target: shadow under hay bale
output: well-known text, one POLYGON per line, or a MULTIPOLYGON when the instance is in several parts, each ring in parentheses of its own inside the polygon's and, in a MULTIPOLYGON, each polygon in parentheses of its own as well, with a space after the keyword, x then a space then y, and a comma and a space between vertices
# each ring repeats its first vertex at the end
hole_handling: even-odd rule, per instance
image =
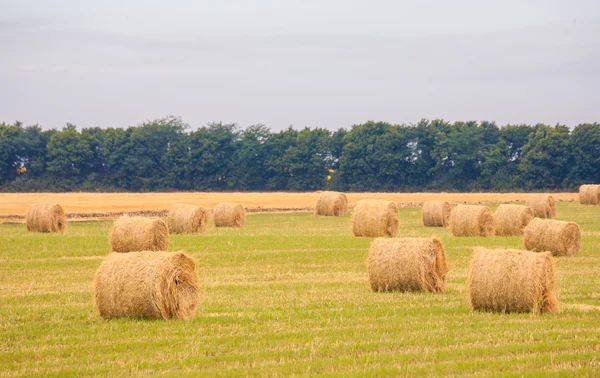
POLYGON ((426 227, 446 227, 449 225, 450 217, 452 209, 451 205, 445 201, 428 201, 423 204, 421 213, 423 225, 426 227))
POLYGON ((556 204, 554 199, 551 195, 545 194, 530 194, 525 204, 532 209, 535 217, 542 218, 554 218, 558 216, 556 204))
POLYGON ((124 254, 120 253, 111 253, 104 260, 96 273, 94 285, 95 291, 95 303, 102 318, 117 318, 122 317, 156 319, 186 319, 192 317, 201 300, 195 261, 189 256, 182 252, 173 253, 165 252, 142 251, 124 254))
POLYGON ((581 185, 579 189, 579 196, 580 204, 585 205, 600 205, 600 185, 592 185, 586 184, 588 185, 581 185))
POLYGON ((373 292, 394 291, 420 291, 443 292, 445 288, 445 281, 448 270, 445 250, 439 238, 377 238, 371 244, 368 257, 368 270, 370 287, 373 292))
POLYGON ((214 210, 213 215, 214 222, 216 227, 229 227, 240 228, 244 226, 246 221, 246 211, 241 205, 237 203, 233 203, 221 202, 216 206, 214 210))
POLYGON ((42 232, 57 233, 64 232, 67 228, 68 223, 63 208, 57 204, 42 203, 31 205, 29 208, 26 217, 26 227, 28 231, 37 232, 42 232))
POLYGON ((556 256, 573 256, 578 254, 581 246, 581 231, 577 223, 554 220, 534 218, 524 230, 524 246, 527 250, 539 252, 549 251, 556 256))
POLYGON ((342 216, 346 213, 348 205, 347 197, 344 193, 336 192, 323 192, 320 196, 317 202, 315 209, 315 215, 332 216, 342 216))
POLYGON ((352 219, 352 231, 354 236, 361 237, 373 237, 386 236, 393 237, 397 235, 399 222, 398 207, 394 202, 382 200, 360 200, 354 208, 352 219))
POLYGON ((523 234, 523 230, 534 217, 532 209, 524 205, 510 204, 501 204, 496 210, 495 214, 496 224, 496 230, 495 234, 499 236, 519 236, 523 234))
POLYGON ((110 238, 111 249, 116 252, 155 251, 167 251, 169 244, 169 230, 165 222, 159 219, 155 219, 140 217, 129 217, 125 216, 118 219, 114 222, 110 238))
POLYGON ((469 299, 471 307, 475 310, 480 310, 500 312, 530 312, 534 313, 559 312, 559 306, 555 292, 555 270, 553 258, 550 253, 536 253, 528 251, 512 249, 504 250, 496 250, 481 248, 476 248, 470 266, 468 282, 469 299))
POLYGON ((206 232, 208 226, 209 212, 200 206, 188 205, 175 205, 168 214, 166 220, 168 227, 170 233, 181 234, 183 233, 188 234, 198 234, 206 232))
POLYGON ((451 211, 449 231, 455 236, 493 236, 495 233, 495 222, 494 215, 488 207, 476 205, 458 205, 451 211))

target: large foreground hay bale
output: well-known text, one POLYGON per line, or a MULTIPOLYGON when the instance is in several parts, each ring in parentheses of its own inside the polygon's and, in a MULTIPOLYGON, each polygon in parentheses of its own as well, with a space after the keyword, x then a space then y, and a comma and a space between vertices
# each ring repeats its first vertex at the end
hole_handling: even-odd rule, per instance
POLYGON ((95 276, 95 303, 102 317, 107 318, 130 317, 134 318, 167 319, 184 319, 192 317, 195 310, 201 300, 195 261, 189 256, 182 252, 173 253, 165 252, 142 251, 124 254, 118 253, 111 253, 103 261, 95 276))
POLYGON ((200 206, 188 205, 175 205, 171 210, 166 218, 169 232, 178 234, 182 233, 195 234, 204 233, 207 229, 209 216, 209 212, 200 206))
POLYGON ((600 205, 600 185, 581 185, 579 189, 579 194, 580 204, 585 205, 600 205))
POLYGON ((386 291, 421 291, 442 292, 445 288, 445 280, 448 270, 445 250, 439 238, 377 238, 371 244, 368 257, 368 268, 370 287, 373 292, 386 291))
POLYGON ((347 210, 348 204, 347 198, 345 194, 337 192, 328 192, 326 191, 321 194, 317 202, 315 210, 315 215, 334 216, 344 216, 347 210))
POLYGON ((458 205, 452 210, 450 220, 450 232, 455 236, 491 236, 495 234, 495 221, 494 216, 488 207, 476 205, 458 205))
POLYGON ((352 230, 354 236, 363 237, 371 237, 386 236, 393 237, 397 235, 399 222, 398 207, 394 202, 382 200, 360 200, 355 207, 352 218, 352 230))
POLYGON ((58 204, 41 203, 32 205, 29 208, 26 217, 26 227, 28 231, 41 232, 63 232, 66 230, 68 223, 63 208, 58 204))
POLYGON ((532 208, 535 217, 542 218, 554 218, 558 216, 556 204, 554 199, 551 195, 545 194, 530 194, 525 204, 531 208, 532 208))
POLYGON ((452 209, 451 205, 445 201, 430 201, 424 202, 421 213, 423 225, 427 227, 445 227, 449 225, 450 216, 452 209))
POLYGON ((565 256, 572 256, 578 254, 581 246, 581 231, 578 225, 573 222, 562 221, 534 218, 524 230, 524 247, 528 250, 540 252, 549 251, 554 255, 565 256))
POLYGON ((502 204, 497 209, 495 213, 496 225, 496 235, 505 236, 513 236, 522 235, 524 229, 534 217, 533 210, 528 206, 513 204, 502 204))
POLYGON ((494 250, 482 248, 476 248, 470 266, 468 282, 469 299, 472 309, 502 312, 531 312, 535 313, 554 312, 559 312, 559 307, 555 292, 555 271, 553 259, 550 253, 537 253, 521 250, 512 249, 506 250, 494 250))
POLYGON ((165 222, 159 219, 155 219, 140 217, 131 217, 123 216, 115 221, 111 232, 110 243, 113 251, 117 252, 150 251, 167 251, 169 244, 169 231, 165 222))
POLYGON ((233 203, 221 202, 215 207, 213 216, 214 218, 214 222, 216 227, 238 227, 240 228, 244 226, 246 219, 246 211, 241 205, 237 203, 233 203))

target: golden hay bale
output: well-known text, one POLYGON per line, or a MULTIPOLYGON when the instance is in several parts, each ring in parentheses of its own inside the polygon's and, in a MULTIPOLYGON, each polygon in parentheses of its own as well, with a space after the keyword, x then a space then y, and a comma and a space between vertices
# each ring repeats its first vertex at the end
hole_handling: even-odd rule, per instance
POLYGON ((370 287, 373 292, 388 291, 420 291, 443 292, 445 288, 445 278, 448 271, 445 250, 439 238, 377 238, 371 244, 368 257, 368 268, 370 287))
POLYGON ((94 285, 95 289, 95 303, 102 318, 114 318, 123 317, 161 319, 186 319, 192 317, 195 310, 201 301, 201 295, 198 285, 198 280, 195 261, 189 256, 182 252, 173 253, 165 252, 142 251, 124 254, 118 253, 111 253, 104 260, 96 273, 94 285))
POLYGON ((352 218, 352 231, 354 236, 361 237, 371 237, 386 236, 393 237, 397 235, 399 222, 398 207, 394 202, 382 200, 360 200, 355 207, 352 218))
POLYGON ((524 230, 524 247, 528 250, 540 252, 549 251, 554 255, 569 256, 578 255, 581 245, 581 231, 578 225, 573 222, 562 221, 534 218, 524 230))
POLYGON ((430 201, 424 202, 421 213, 423 225, 427 227, 445 227, 449 225, 450 216, 452 208, 448 202, 444 201, 430 201))
POLYGON ((169 213, 166 219, 169 231, 178 234, 182 233, 195 234, 204 233, 207 229, 209 216, 209 212, 200 206, 188 205, 175 205, 169 213))
POLYGON ((26 217, 26 227, 28 231, 41 232, 63 232, 66 230, 68 223, 63 208, 58 204, 40 203, 42 204, 35 204, 29 207, 26 217))
POLYGON ((496 250, 481 248, 476 248, 470 266, 468 286, 470 305, 475 310, 482 310, 502 312, 531 312, 535 313, 554 312, 559 312, 559 306, 555 292, 555 271, 553 258, 550 253, 536 253, 517 249, 496 250))
POLYGON ((346 213, 348 204, 347 198, 345 194, 337 192, 326 191, 322 193, 317 202, 315 210, 315 215, 334 216, 342 216, 346 213))
POLYGON ((532 208, 535 217, 542 218, 554 218, 558 216, 556 205, 555 201, 551 195, 545 194, 530 194, 526 202, 526 205, 532 208))
POLYGON ((455 236, 493 236, 495 233, 495 222, 494 215, 488 207, 476 205, 458 205, 452 210, 450 220, 450 232, 455 236))
POLYGON ((534 217, 532 209, 524 205, 510 204, 501 204, 496 210, 495 214, 496 224, 496 235, 505 236, 511 236, 522 235, 524 229, 534 217))
POLYGON ((579 194, 580 204, 585 205, 600 205, 600 185, 581 185, 579 189, 579 194))
POLYGON ((231 203, 221 202, 215 207, 213 216, 214 218, 214 222, 216 227, 238 227, 240 228, 244 226, 246 219, 246 212, 244 208, 239 204, 235 203, 231 203))
POLYGON ((113 251, 118 252, 149 251, 167 251, 169 244, 169 230, 165 222, 159 219, 155 219, 140 217, 131 217, 123 216, 116 220, 114 223, 110 238, 110 243, 113 251))

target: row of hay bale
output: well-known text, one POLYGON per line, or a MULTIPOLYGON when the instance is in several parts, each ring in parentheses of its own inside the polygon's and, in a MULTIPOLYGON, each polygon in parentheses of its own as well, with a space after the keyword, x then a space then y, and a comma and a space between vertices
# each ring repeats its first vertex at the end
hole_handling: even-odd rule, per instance
MULTIPOLYGON (((506 312, 531 312, 535 313, 558 312, 559 307, 555 292, 555 268, 552 256, 549 252, 539 253, 522 250, 497 250, 475 247, 470 266, 467 284, 470 305, 475 310, 506 312)), ((367 260, 370 289, 374 292, 401 291, 415 291, 444 292, 446 284, 446 276, 449 270, 446 259, 446 252, 440 240, 435 238, 377 238, 371 244, 367 260)))
MULTIPOLYGON (((210 212, 202 207, 193 205, 178 204, 171 209, 164 222, 167 233, 186 233, 197 234, 205 232, 209 222, 210 212)), ((66 231, 68 223, 64 210, 59 204, 40 203, 30 206, 26 215, 26 227, 28 231, 37 232, 62 232, 66 231)), ((246 212, 241 204, 221 202, 213 209, 213 220, 216 227, 244 227, 246 219, 246 212)), ((145 229, 162 228, 161 224, 155 222, 151 223, 143 221, 144 217, 132 217, 123 222, 123 226, 135 234, 146 234, 145 229), (136 222, 140 223, 135 227, 136 222)), ((133 239, 141 237, 133 235, 133 239)))

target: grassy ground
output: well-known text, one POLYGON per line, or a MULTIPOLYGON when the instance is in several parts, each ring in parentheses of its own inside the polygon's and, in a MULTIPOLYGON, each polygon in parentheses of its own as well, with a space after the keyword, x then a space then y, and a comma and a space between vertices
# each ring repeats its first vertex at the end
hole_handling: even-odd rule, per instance
POLYGON ((28 234, 23 225, 0 225, 0 376, 29 375, 178 375, 234 376, 245 375, 341 375, 345 376, 423 374, 448 375, 544 375, 549 373, 600 375, 600 208, 562 202, 559 206, 560 218, 578 221, 583 230, 582 249, 578 257, 557 258, 559 298, 563 312, 549 315, 474 313, 468 307, 466 284, 468 265, 473 245, 520 247, 520 237, 454 238, 445 229, 421 227, 419 209, 402 209, 400 236, 439 236, 447 249, 449 260, 448 290, 443 294, 413 293, 374 294, 369 291, 365 263, 371 238, 352 238, 349 226, 350 218, 316 217, 308 213, 268 214, 248 215, 247 227, 241 230, 213 229, 203 236, 172 236, 170 250, 185 250, 197 259, 205 298, 194 319, 187 321, 100 320, 92 301, 92 279, 108 247, 109 222, 73 223, 66 235, 28 234))

